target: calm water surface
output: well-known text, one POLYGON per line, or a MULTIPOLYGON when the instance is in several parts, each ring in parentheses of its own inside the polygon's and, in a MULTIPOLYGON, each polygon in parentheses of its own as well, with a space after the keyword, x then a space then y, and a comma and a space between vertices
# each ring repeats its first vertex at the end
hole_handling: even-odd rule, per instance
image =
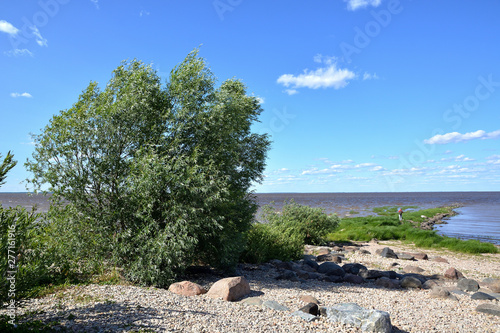
MULTIPOLYGON (((437 226, 438 233, 454 237, 466 239, 475 239, 500 244, 500 192, 410 192, 408 193, 267 193, 257 194, 257 201, 261 207, 274 202, 278 209, 283 206, 283 201, 293 199, 300 204, 323 208, 328 213, 335 213, 342 217, 347 215, 356 216, 365 216, 371 214, 374 207, 385 206, 417 206, 422 209, 458 204, 463 206, 456 211, 460 214, 447 220, 448 224, 437 226)), ((40 195, 29 195, 25 193, 0 193, 0 203, 4 206, 21 206, 30 208, 36 205, 41 212, 47 211, 49 207, 49 202, 47 197, 40 195)))

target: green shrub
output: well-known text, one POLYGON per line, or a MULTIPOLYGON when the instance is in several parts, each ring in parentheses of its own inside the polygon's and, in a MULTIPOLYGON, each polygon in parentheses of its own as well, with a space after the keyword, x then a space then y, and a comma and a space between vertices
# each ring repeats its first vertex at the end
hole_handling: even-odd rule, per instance
POLYGON ((255 264, 266 262, 272 259, 278 259, 283 261, 287 261, 299 259, 303 254, 304 245, 301 239, 293 236, 291 237, 285 236, 283 233, 267 224, 255 223, 246 234, 246 248, 241 257, 241 261, 249 263, 257 263, 255 264))
POLYGON ((292 200, 285 204, 281 212, 277 211, 271 206, 264 207, 263 219, 274 228, 286 236, 301 239, 304 244, 310 244, 317 245, 323 243, 326 235, 331 232, 337 227, 340 220, 336 215, 328 215, 320 208, 315 208, 298 204, 292 200))

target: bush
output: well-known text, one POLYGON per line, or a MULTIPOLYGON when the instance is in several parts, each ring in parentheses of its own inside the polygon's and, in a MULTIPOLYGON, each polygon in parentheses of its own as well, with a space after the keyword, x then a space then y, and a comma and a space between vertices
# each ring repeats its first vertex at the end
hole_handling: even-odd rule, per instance
POLYGON ((340 219, 335 215, 328 215, 320 208, 314 208, 307 206, 298 204, 291 200, 290 202, 286 202, 281 212, 276 211, 272 206, 268 206, 264 207, 263 219, 275 229, 287 237, 301 239, 304 244, 308 244, 319 245, 323 243, 327 234, 333 232, 338 226, 340 219))
POLYGON ((285 236, 281 231, 267 224, 255 223, 252 227, 246 234, 246 248, 241 257, 241 261, 249 263, 260 263, 267 262, 272 259, 278 259, 283 261, 287 261, 299 259, 303 254, 304 246, 303 241, 301 238, 294 236, 285 236))

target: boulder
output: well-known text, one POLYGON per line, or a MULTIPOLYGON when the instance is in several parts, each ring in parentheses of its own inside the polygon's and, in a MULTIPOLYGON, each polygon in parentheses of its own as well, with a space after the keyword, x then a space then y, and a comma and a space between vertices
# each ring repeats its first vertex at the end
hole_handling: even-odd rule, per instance
POLYGON ((382 287, 392 289, 397 289, 401 287, 400 282, 399 280, 394 279, 390 279, 386 277, 381 277, 375 281, 375 284, 382 287))
POLYGON ((357 327, 366 332, 380 332, 387 333, 392 332, 392 327, 389 313, 377 310, 363 308, 354 303, 346 303, 342 304, 339 304, 332 307, 326 307, 326 313, 327 319, 332 322, 339 322, 357 327))
POLYGON ((429 259, 427 254, 423 253, 410 253, 415 259, 420 260, 427 260, 429 259))
POLYGON ((360 270, 358 274, 360 276, 365 279, 376 279, 384 276, 383 272, 378 270, 360 270))
POLYGON ((330 262, 341 263, 342 261, 342 257, 337 255, 331 254, 327 254, 323 255, 319 255, 317 258, 317 261, 319 262, 332 261, 330 262))
POLYGON ((424 282, 422 287, 425 289, 432 289, 440 286, 440 283, 438 281, 434 280, 428 280, 424 282))
POLYGON ((308 304, 298 310, 306 313, 308 313, 313 315, 316 316, 319 314, 319 309, 318 304, 314 303, 308 303, 308 304))
POLYGON ((380 256, 387 258, 399 259, 398 258, 398 257, 394 251, 388 247, 384 247, 380 252, 380 256))
POLYGON ((263 300, 259 297, 250 297, 242 300, 241 303, 245 304, 246 305, 258 306, 258 307, 262 306, 263 300))
POLYGON ((320 304, 319 300, 312 296, 308 295, 300 295, 299 298, 302 301, 306 303, 311 303, 320 304))
POLYGON ((345 274, 345 272, 342 267, 333 262, 323 262, 323 263, 319 265, 318 270, 319 273, 322 273, 327 275, 331 275, 343 277, 345 274))
POLYGON ((262 303, 262 307, 272 309, 278 311, 290 311, 288 307, 282 305, 275 301, 271 300, 267 300, 262 303))
POLYGON ((459 271, 452 267, 452 268, 447 269, 444 274, 444 277, 448 279, 457 280, 464 278, 463 274, 459 271))
POLYGON ((429 297, 436 298, 446 299, 458 301, 458 298, 450 293, 447 289, 440 287, 435 287, 433 288, 432 288, 429 294, 429 297))
POLYGON ((308 258, 306 258, 303 263, 314 270, 315 271, 317 270, 319 266, 317 262, 308 258))
POLYGON ((311 322, 317 319, 318 319, 318 317, 314 315, 307 313, 305 313, 301 311, 295 311, 289 314, 292 316, 295 316, 301 318, 307 322, 311 322))
POLYGON ((415 266, 405 266, 403 269, 405 273, 414 273, 418 274, 424 272, 425 270, 419 267, 415 266))
POLYGON ((415 257, 412 255, 408 253, 404 253, 404 252, 402 253, 396 253, 396 254, 398 258, 399 259, 413 261, 415 260, 415 257))
POLYGON ((365 279, 358 275, 347 273, 343 278, 344 282, 347 282, 353 284, 360 284, 365 283, 365 279))
POLYGON ((475 292, 471 297, 471 299, 476 300, 496 300, 496 297, 493 296, 483 292, 475 292))
POLYGON ((280 280, 287 280, 295 282, 298 282, 299 280, 297 273, 291 270, 284 270, 281 274, 276 277, 275 279, 280 280))
POLYGON ((344 264, 342 267, 346 273, 348 273, 356 275, 358 274, 360 270, 365 269, 363 270, 367 270, 367 267, 361 264, 357 263, 346 263, 348 264, 344 264))
POLYGON ((500 316, 500 306, 489 303, 482 303, 476 307, 476 311, 489 314, 492 315, 500 316))
POLYGON ((292 270, 293 268, 293 267, 292 263, 288 262, 284 262, 278 259, 274 259, 269 262, 271 264, 278 269, 287 270, 292 270))
POLYGON ((180 282, 174 283, 170 285, 168 290, 173 293, 184 296, 194 296, 207 293, 207 291, 201 286, 195 283, 188 281, 184 281, 180 282))
POLYGON ((231 277, 222 279, 214 283, 206 295, 213 298, 221 298, 226 301, 234 301, 250 293, 250 287, 248 282, 245 277, 241 276, 236 277, 231 277))
POLYGON ((457 286, 460 290, 467 292, 475 292, 479 290, 479 286, 478 282, 472 279, 468 279, 464 278, 458 281, 457 286))
POLYGON ((447 260, 444 258, 437 256, 438 257, 434 257, 432 260, 432 261, 444 263, 449 263, 448 260, 447 260))
POLYGON ((410 276, 405 276, 401 281, 401 287, 406 288, 414 288, 421 289, 422 287, 422 282, 418 279, 414 277, 410 276))
POLYGON ((486 278, 480 283, 485 286, 493 292, 496 293, 500 293, 500 279, 492 278, 486 278))

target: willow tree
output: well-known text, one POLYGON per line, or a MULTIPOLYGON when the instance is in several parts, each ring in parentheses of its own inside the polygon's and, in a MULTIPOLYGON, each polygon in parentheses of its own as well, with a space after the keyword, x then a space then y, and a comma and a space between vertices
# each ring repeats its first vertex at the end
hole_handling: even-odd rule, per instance
POLYGON ((110 241, 101 244, 90 237, 87 244, 79 239, 81 249, 97 248, 93 253, 98 253, 124 267, 127 276, 132 280, 146 284, 165 285, 188 264, 202 262, 226 269, 234 267, 243 248, 242 235, 250 226, 256 206, 250 191, 252 183, 262 181, 266 155, 270 143, 267 136, 252 133, 251 126, 257 120, 262 110, 256 97, 247 95, 245 85, 239 80, 227 80, 217 87, 213 74, 195 49, 171 73, 166 84, 162 85, 160 76, 151 67, 136 60, 119 65, 105 88, 101 90, 96 82, 91 82, 72 107, 54 116, 41 134, 35 136, 36 147, 32 159, 25 164, 34 175, 30 182, 38 189, 45 188, 47 183, 54 200, 53 216, 64 215, 65 224, 86 225, 86 230, 110 241))

